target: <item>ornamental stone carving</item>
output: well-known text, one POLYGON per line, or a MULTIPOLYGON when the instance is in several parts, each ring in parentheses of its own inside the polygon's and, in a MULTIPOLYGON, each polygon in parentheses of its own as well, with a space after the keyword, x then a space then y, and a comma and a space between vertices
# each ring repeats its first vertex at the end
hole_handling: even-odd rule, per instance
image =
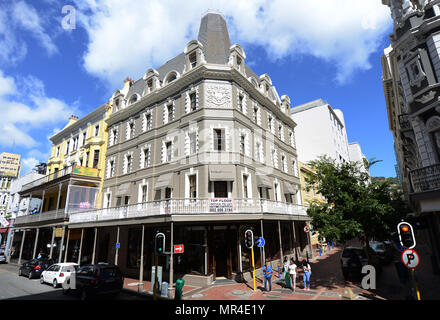
POLYGON ((232 108, 232 92, 231 85, 227 84, 215 83, 217 84, 208 84, 206 90, 206 107, 211 108, 232 108))

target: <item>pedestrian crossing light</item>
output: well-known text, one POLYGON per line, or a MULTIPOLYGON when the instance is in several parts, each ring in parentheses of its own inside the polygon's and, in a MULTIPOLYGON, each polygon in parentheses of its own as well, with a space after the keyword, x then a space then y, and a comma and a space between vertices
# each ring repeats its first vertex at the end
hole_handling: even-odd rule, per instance
POLYGON ((415 247, 416 243, 416 242, 412 226, 408 223, 406 222, 402 222, 398 224, 398 231, 400 243, 404 248, 411 249, 415 247))
POLYGON ((252 248, 254 245, 254 240, 253 231, 249 229, 245 231, 245 244, 247 248, 252 248))
POLYGON ((157 254, 161 254, 164 252, 165 246, 165 235, 162 233, 157 233, 155 237, 155 253, 157 254))

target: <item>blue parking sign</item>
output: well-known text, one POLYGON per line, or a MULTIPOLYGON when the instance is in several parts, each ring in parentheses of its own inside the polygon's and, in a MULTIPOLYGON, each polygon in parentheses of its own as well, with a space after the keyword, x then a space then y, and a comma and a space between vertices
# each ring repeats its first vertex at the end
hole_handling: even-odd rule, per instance
POLYGON ((116 248, 119 249, 120 247, 120 243, 116 243, 116 248))

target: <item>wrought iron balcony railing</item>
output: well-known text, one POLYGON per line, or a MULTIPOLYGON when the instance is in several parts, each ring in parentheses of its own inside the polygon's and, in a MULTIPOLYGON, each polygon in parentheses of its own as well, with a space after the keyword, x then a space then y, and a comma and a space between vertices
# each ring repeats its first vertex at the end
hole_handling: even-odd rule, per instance
POLYGON ((88 211, 69 211, 69 223, 81 223, 134 218, 172 214, 195 215, 207 214, 208 215, 223 214, 227 213, 232 214, 246 214, 265 213, 307 216, 306 210, 305 206, 262 199, 222 199, 214 198, 212 199, 175 199, 147 202, 124 206, 88 211))
POLYGON ((417 169, 410 172, 410 175, 414 192, 415 193, 435 190, 440 189, 440 164, 433 165, 417 169))

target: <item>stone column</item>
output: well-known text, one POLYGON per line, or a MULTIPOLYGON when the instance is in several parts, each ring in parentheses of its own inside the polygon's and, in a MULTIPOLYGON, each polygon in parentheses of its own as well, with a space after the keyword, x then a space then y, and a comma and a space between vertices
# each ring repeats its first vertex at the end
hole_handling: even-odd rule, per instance
POLYGON ((91 264, 94 264, 95 262, 95 253, 96 249, 97 235, 97 229, 95 226, 94 231, 94 243, 93 247, 92 260, 91 264))
POLYGON ((59 183, 58 194, 57 199, 56 214, 58 217, 58 212, 60 204, 61 191, 62 187, 62 183, 59 183))
POLYGON ((84 228, 82 228, 81 235, 80 245, 78 259, 78 265, 80 265, 81 261, 82 246, 83 242, 84 230, 84 228))
POLYGON ((61 263, 62 254, 64 241, 65 231, 65 226, 63 226, 62 233, 61 243, 59 248, 59 252, 58 263, 61 263))
POLYGON ((45 188, 43 191, 42 199, 40 207, 39 213, 42 213, 43 212, 44 204, 45 192, 45 188))
POLYGON ((15 233, 15 230, 10 229, 11 237, 9 244, 7 246, 7 262, 10 263, 11 255, 11 248, 12 246, 15 233))
POLYGON ((38 240, 39 234, 39 228, 36 229, 36 234, 35 239, 33 253, 32 258, 35 259, 36 257, 36 252, 38 240))
POLYGON ((280 220, 278 220, 278 228, 279 236, 280 252, 280 266, 283 266, 283 257, 282 240, 281 231, 280 220))
POLYGON ((23 233, 22 240, 21 244, 19 257, 18 261, 18 265, 22 264, 21 263, 21 259, 23 250, 24 241, 25 241, 26 230, 24 230, 23 233))
MULTIPOLYGON (((266 261, 265 254, 265 249, 263 245, 261 252, 262 252, 261 259, 262 257, 262 267, 264 266, 266 261)), ((261 228, 261 237, 264 238, 263 224, 263 220, 260 220, 261 228)))
POLYGON ((65 254, 64 258, 64 262, 67 262, 68 246, 69 246, 70 234, 70 230, 69 228, 68 232, 66 244, 65 254))
MULTIPOLYGON (((143 271, 144 267, 143 264, 144 258, 143 260, 144 252, 144 235, 145 227, 146 226, 142 225, 141 248, 140 266, 139 281, 138 288, 138 292, 143 292, 143 271)), ((157 270, 156 271, 157 273, 157 270)))
POLYGON ((52 227, 52 231, 51 244, 49 258, 52 258, 53 250, 54 239, 55 233, 55 227, 52 227))

